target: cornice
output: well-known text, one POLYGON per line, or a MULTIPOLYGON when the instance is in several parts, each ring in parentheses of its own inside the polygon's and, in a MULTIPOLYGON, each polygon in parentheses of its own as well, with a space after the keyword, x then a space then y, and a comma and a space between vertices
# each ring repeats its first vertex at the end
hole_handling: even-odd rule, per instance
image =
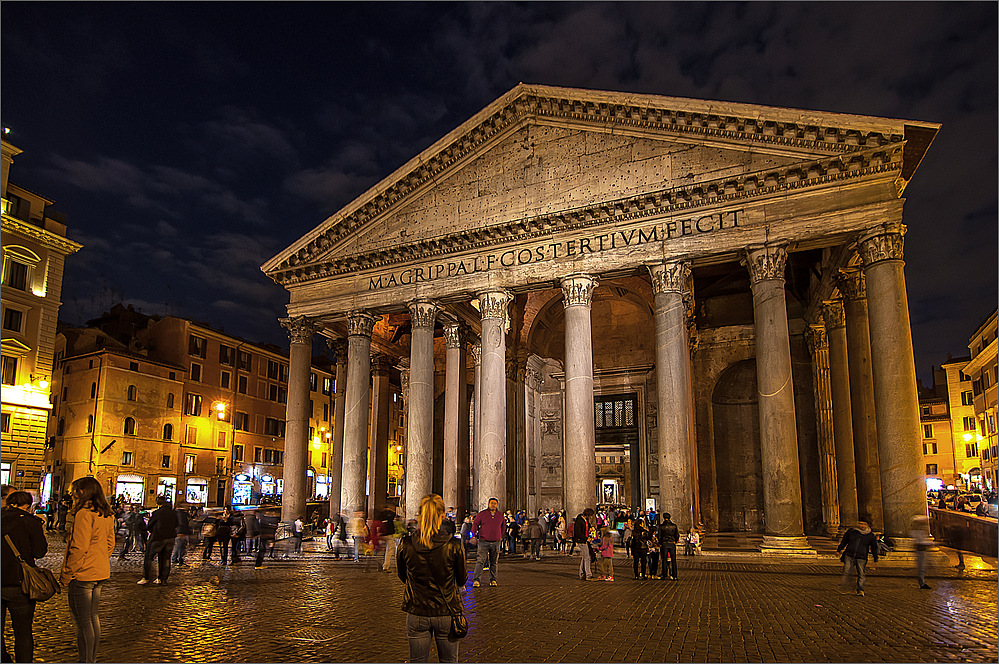
POLYGON ((79 251, 83 245, 29 223, 20 220, 3 213, 0 225, 0 230, 3 234, 14 233, 23 235, 42 243, 47 247, 61 251, 65 256, 79 251))
MULTIPOLYGON (((315 251, 287 259, 269 274, 276 282, 286 286, 363 270, 390 267, 421 257, 430 258, 483 249, 502 244, 514 237, 527 240, 560 231, 588 229, 608 222, 623 223, 654 217, 667 216, 711 206, 755 200, 774 195, 786 195, 800 189, 841 183, 847 180, 902 171, 903 142, 736 176, 711 180, 686 186, 672 187, 555 213, 538 215, 478 229, 473 229, 321 263, 308 263, 331 248, 350 232, 345 232, 315 251)), ((319 247, 320 237, 309 245, 319 247)))

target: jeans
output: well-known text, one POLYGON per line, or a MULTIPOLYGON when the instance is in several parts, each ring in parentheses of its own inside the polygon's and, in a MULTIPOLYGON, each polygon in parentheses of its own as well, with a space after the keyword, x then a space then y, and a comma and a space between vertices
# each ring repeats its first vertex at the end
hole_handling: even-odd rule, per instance
POLYGON ((582 578, 588 579, 592 578, 591 557, 590 545, 587 543, 585 544, 580 544, 579 549, 581 557, 579 569, 579 576, 582 578))
POLYGON ((233 537, 231 540, 229 559, 231 564, 237 564, 240 560, 239 554, 243 549, 244 537, 233 537))
POLYGON ((385 538, 385 555, 383 567, 383 570, 387 572, 390 571, 391 561, 397 555, 399 537, 392 535, 385 538))
MULTIPOLYGON (((439 662, 457 662, 459 646, 459 640, 449 641, 448 636, 452 620, 451 615, 439 616, 420 616, 407 613, 406 630, 409 643, 409 662, 428 662, 432 639, 436 643, 439 662)), ((498 541, 496 551, 498 552, 498 541)))
POLYGON ((185 534, 179 534, 175 539, 175 544, 171 558, 171 562, 175 564, 184 564, 184 558, 189 540, 189 536, 185 534))
POLYGON ((543 544, 543 540, 532 540, 531 545, 531 554, 533 558, 540 559, 541 557, 541 552, 543 544))
POLYGON ((646 552, 636 547, 632 551, 634 574, 636 578, 646 575, 646 571, 647 561, 646 552))
POLYGON ((230 542, 230 538, 218 538, 218 540, 220 551, 220 563, 224 565, 227 564, 228 553, 230 542))
POLYGON ((866 578, 865 574, 865 570, 867 559, 858 559, 847 555, 844 559, 844 569, 841 581, 841 585, 845 588, 849 586, 849 576, 853 567, 857 568, 857 578, 856 589, 861 592, 864 591, 866 578))
POLYGON ((497 572, 500 542, 498 541, 491 542, 480 539, 477 542, 477 554, 476 563, 473 576, 473 581, 479 581, 484 567, 488 564, 491 583, 497 581, 497 572))
POLYGON ((158 579, 162 582, 166 582, 169 576, 171 555, 173 551, 175 538, 160 540, 150 540, 146 548, 144 562, 144 579, 151 580, 154 578, 158 579), (158 564, 158 571, 157 575, 153 578, 153 571, 154 559, 158 564))
POLYGON ((99 614, 99 605, 102 586, 106 581, 84 581, 72 580, 68 587, 68 596, 69 606, 77 626, 77 637, 79 657, 79 662, 95 662, 101 633, 99 614))
POLYGON ((917 578, 920 585, 921 586, 925 585, 926 561, 926 557, 927 557, 925 549, 921 550, 917 547, 915 554, 917 573, 917 578))
POLYGON ((362 536, 352 536, 353 544, 354 544, 353 551, 353 561, 358 562, 359 560, 360 550, 363 543, 364 537, 362 536))
POLYGON ((677 555, 675 543, 665 543, 661 545, 661 576, 669 576, 675 580, 677 576, 677 570, 676 557, 677 555))
POLYGON ((14 640, 14 659, 10 656, 5 637, 0 637, 2 641, 3 658, 4 662, 33 662, 33 641, 32 626, 36 603, 23 593, 20 586, 3 586, 2 591, 2 621, 0 627, 5 635, 6 617, 9 609, 14 640))

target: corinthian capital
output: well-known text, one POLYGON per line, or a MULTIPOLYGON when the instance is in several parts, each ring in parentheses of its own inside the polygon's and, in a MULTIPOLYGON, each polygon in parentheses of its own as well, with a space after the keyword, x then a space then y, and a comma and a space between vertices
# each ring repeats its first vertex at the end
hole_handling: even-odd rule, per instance
POLYGON ((355 311, 348 314, 347 320, 348 336, 360 336, 371 337, 374 325, 377 319, 372 315, 363 311, 355 311))
POLYGON ((411 320, 412 328, 428 328, 433 329, 435 322, 437 313, 441 308, 437 303, 429 300, 418 300, 408 304, 411 320))
POLYGON ((752 284, 768 280, 778 280, 783 281, 787 257, 786 247, 782 245, 775 246, 748 247, 745 252, 745 264, 750 273, 752 284))
POLYGON ((466 327, 460 323, 449 323, 444 326, 444 335, 447 348, 460 348, 464 342, 467 335, 466 327))
POLYGON ((337 364, 341 364, 346 365, 347 361, 348 345, 349 345, 347 340, 343 338, 338 338, 334 339, 327 339, 327 344, 330 349, 337 364))
POLYGON ((672 261, 664 263, 658 263, 646 266, 651 274, 654 294, 671 292, 682 293, 686 291, 688 279, 690 274, 690 263, 686 261, 672 261))
POLYGON ((841 299, 823 301, 821 308, 822 316, 827 330, 835 329, 845 327, 845 311, 841 299))
POLYGON ((497 319, 506 320, 507 310, 508 303, 512 300, 512 296, 505 290, 496 290, 479 293, 479 306, 482 319, 497 319))
POLYGON ((868 230, 859 240, 859 251, 865 268, 878 262, 889 260, 903 260, 903 238, 906 228, 902 223, 885 223, 868 230))
POLYGON ((479 365, 481 362, 481 346, 478 342, 469 346, 469 354, 471 357, 474 365, 479 365))
POLYGON ((322 325, 311 319, 305 316, 279 319, 279 323, 287 330, 291 344, 311 344, 314 333, 322 329, 322 325))
POLYGON ((596 279, 586 274, 574 274, 561 279, 561 284, 563 293, 564 305, 566 307, 579 305, 590 306, 592 301, 592 295, 597 283, 596 279))
POLYGON ((866 284, 863 271, 859 268, 847 268, 840 270, 836 282, 838 288, 845 298, 851 300, 866 299, 866 284))
POLYGON ((809 350, 813 357, 820 351, 828 348, 828 340, 825 327, 822 325, 812 325, 806 330, 805 335, 809 350))

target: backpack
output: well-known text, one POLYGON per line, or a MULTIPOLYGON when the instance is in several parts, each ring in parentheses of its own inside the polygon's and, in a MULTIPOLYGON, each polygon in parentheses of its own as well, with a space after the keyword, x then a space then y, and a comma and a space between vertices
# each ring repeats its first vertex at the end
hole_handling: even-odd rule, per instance
POLYGON ((584 517, 580 514, 574 519, 572 538, 574 542, 581 543, 587 542, 588 526, 584 517))

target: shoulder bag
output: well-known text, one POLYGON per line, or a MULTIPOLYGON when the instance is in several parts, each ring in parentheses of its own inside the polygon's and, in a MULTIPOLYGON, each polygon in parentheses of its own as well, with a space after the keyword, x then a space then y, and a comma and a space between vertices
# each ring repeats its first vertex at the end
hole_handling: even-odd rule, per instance
POLYGON ((25 561, 14 544, 9 535, 4 535, 5 540, 21 564, 23 576, 21 587, 23 593, 34 601, 46 601, 56 594, 61 592, 61 584, 52 572, 45 568, 32 566, 25 561))
MULTIPOLYGON (((442 600, 452 617, 451 626, 448 635, 449 640, 459 640, 463 638, 467 635, 469 628, 467 619, 461 611, 455 612, 451 607, 444 594, 444 584, 438 579, 434 579, 438 581, 438 586, 442 600)), ((420 554, 424 561, 427 565, 433 576, 433 571, 429 561, 424 554, 420 554)))

